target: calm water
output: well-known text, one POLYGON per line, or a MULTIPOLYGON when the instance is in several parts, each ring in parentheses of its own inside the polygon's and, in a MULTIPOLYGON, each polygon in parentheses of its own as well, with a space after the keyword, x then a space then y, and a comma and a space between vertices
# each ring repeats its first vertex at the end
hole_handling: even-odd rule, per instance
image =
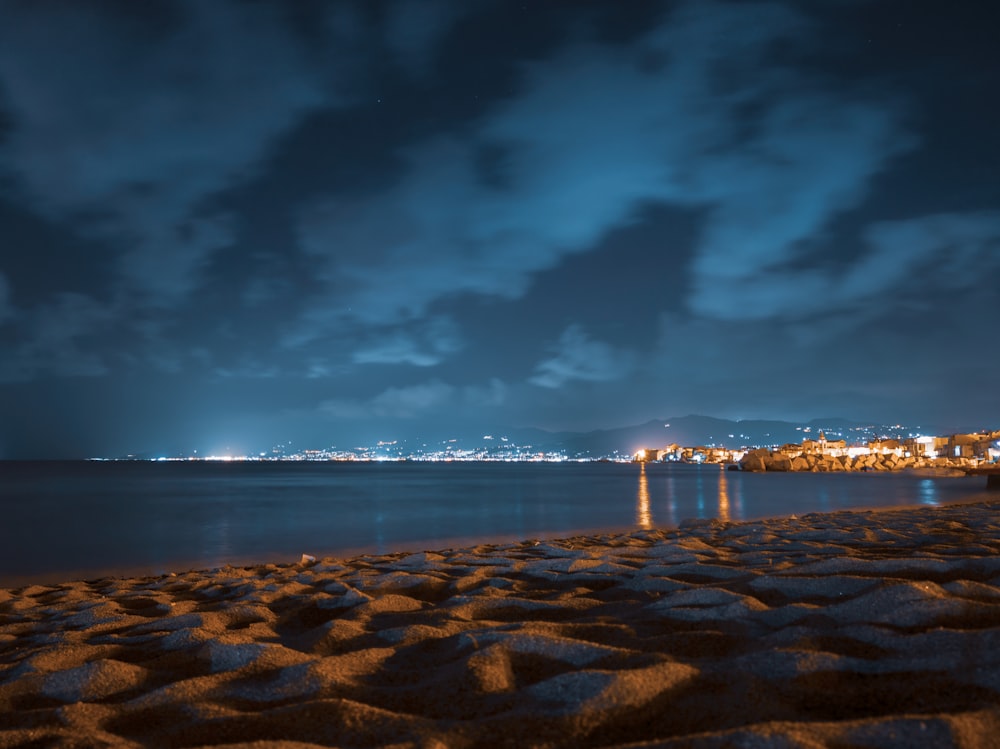
POLYGON ((296 560, 303 551, 317 556, 441 548, 485 540, 516 540, 585 532, 676 526, 682 519, 717 517, 735 520, 851 508, 919 505, 986 498, 983 478, 923 478, 905 474, 746 474, 723 471, 714 466, 601 464, 383 463, 203 463, 78 462, 72 463, 0 463, 0 586, 110 571, 160 572, 241 562, 296 560))

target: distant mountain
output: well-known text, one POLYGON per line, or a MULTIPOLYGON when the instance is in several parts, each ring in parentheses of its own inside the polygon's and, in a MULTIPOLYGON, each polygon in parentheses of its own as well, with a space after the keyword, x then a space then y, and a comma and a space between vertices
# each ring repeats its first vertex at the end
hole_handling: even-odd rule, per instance
POLYGON ((554 433, 536 429, 511 430, 506 433, 521 444, 531 444, 542 450, 563 450, 569 455, 605 456, 616 453, 631 454, 642 448, 661 448, 672 443, 684 446, 720 446, 730 448, 798 443, 807 438, 816 438, 822 429, 830 439, 844 438, 849 442, 863 442, 876 437, 904 437, 909 433, 906 427, 867 424, 839 418, 814 419, 808 422, 790 422, 775 420, 729 420, 696 415, 650 420, 643 424, 581 433, 571 432, 554 433))
POLYGON ((850 444, 864 443, 875 438, 905 438, 912 432, 943 435, 963 430, 942 430, 927 426, 917 427, 863 423, 836 417, 813 419, 807 422, 792 422, 776 420, 730 420, 698 415, 649 420, 642 424, 583 432, 553 432, 531 427, 489 427, 442 428, 375 447, 363 448, 384 456, 427 455, 445 451, 484 450, 494 454, 517 447, 519 452, 564 453, 567 457, 596 458, 633 455, 639 449, 661 449, 673 443, 686 447, 713 446, 734 449, 746 447, 778 446, 787 443, 800 443, 805 439, 818 437, 821 430, 830 439, 844 439, 850 444))

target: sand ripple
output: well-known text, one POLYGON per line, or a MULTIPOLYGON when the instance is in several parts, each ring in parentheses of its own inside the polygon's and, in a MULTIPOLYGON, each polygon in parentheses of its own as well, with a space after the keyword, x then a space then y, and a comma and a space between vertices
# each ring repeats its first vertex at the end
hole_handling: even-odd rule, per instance
POLYGON ((899 511, 839 513, 744 523, 692 521, 675 531, 656 531, 279 565, 199 571, 154 578, 96 580, 0 591, 0 746, 567 747, 1000 747, 1000 502, 899 511))

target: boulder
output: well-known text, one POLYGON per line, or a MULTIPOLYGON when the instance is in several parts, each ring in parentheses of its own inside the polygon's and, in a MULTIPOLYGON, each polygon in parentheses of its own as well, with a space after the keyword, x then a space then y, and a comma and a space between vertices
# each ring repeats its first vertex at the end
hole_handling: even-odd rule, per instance
POLYGON ((786 455, 782 453, 771 453, 764 458, 764 463, 767 471, 786 472, 791 470, 791 459, 786 455))
POLYGON ((762 472, 766 471, 766 464, 765 459, 769 454, 768 450, 760 449, 747 452, 739 462, 740 469, 743 471, 754 472, 762 472))

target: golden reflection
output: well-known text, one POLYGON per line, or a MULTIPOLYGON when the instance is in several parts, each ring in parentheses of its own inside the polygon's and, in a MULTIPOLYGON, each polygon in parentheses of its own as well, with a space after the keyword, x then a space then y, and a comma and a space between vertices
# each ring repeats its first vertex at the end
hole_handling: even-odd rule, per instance
POLYGON ((667 477, 666 481, 667 503, 667 524, 672 527, 677 525, 676 512, 676 494, 674 477, 671 472, 667 477))
POLYGON ((730 507, 727 482, 725 469, 720 470, 718 502, 718 516, 721 521, 728 522, 730 518, 730 507))
POLYGON ((637 498, 636 521, 637 525, 642 529, 652 529, 652 519, 650 505, 650 498, 645 463, 641 463, 640 468, 639 485, 637 498))

